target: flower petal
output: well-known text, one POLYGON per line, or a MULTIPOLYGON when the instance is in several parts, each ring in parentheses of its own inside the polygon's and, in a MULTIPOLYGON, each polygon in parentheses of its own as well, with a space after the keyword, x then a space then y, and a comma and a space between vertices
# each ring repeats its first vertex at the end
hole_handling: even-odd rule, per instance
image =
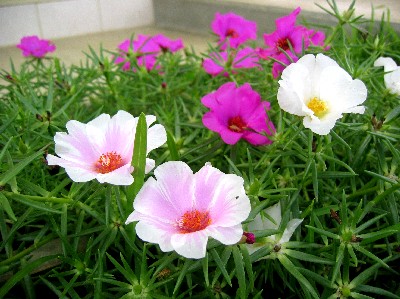
POLYGON ((153 215, 156 217, 168 219, 171 221, 176 221, 186 212, 192 210, 195 203, 194 192, 193 173, 189 167, 184 163, 179 161, 171 161, 160 165, 153 171, 157 180, 150 177, 139 192, 134 202, 134 209, 143 214, 149 215, 153 215))
MULTIPOLYGON (((135 230, 138 237, 144 241, 158 244, 163 252, 168 252, 174 250, 174 249, 171 243, 171 238, 170 234, 158 226, 154 222, 140 221, 136 224, 135 230)), ((129 217, 126 223, 129 223, 129 217)))
POLYGON ((129 163, 115 170, 104 174, 100 173, 97 174, 96 179, 101 183, 109 183, 115 185, 130 185, 133 183, 134 179, 131 173, 133 171, 133 167, 129 163))
POLYGON ((286 228, 283 233, 281 239, 280 237, 279 243, 282 244, 288 242, 293 234, 297 227, 302 223, 303 219, 291 219, 287 224, 286 228))
POLYGON ((243 229, 241 224, 236 225, 228 227, 217 227, 211 226, 206 229, 210 236, 215 239, 226 245, 231 245, 236 243, 239 242, 243 234, 243 229))
POLYGON ((163 145, 167 140, 166 130, 165 130, 164 126, 160 125, 161 124, 157 124, 152 126, 148 129, 147 138, 147 153, 163 145))
POLYGON ((172 246, 176 252, 184 257, 189 258, 199 259, 205 257, 208 237, 204 231, 198 231, 198 232, 183 234, 174 234, 171 238, 171 242, 172 246))
POLYGON ((374 66, 376 67, 383 66, 385 72, 389 72, 393 71, 397 69, 397 65, 395 61, 392 58, 388 57, 380 57, 374 62, 374 66))
POLYGON ((271 222, 268 218, 260 214, 257 214, 253 221, 248 224, 248 228, 247 230, 251 232, 256 231, 274 229, 278 229, 280 225, 281 221, 281 206, 279 201, 278 203, 264 210, 263 213, 267 214, 270 218, 274 219, 275 223, 271 222))
POLYGON ((97 173, 90 169, 85 168, 78 164, 50 154, 48 154, 46 158, 47 160, 48 165, 58 165, 64 168, 67 173, 72 180, 76 182, 86 182, 96 178, 97 174, 97 173))

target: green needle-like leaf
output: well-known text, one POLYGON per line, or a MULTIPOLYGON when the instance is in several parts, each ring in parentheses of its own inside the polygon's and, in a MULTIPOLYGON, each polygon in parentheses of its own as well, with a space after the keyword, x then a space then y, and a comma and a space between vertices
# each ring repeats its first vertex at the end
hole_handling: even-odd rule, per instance
POLYGON ((237 246, 233 246, 232 250, 235 266, 235 270, 236 276, 238 280, 239 286, 239 292, 240 298, 244 298, 243 299, 247 298, 246 293, 246 289, 247 289, 246 285, 245 272, 244 268, 243 257, 238 247, 237 246))
POLYGON ((134 150, 132 160, 132 165, 134 168, 133 176, 134 180, 133 184, 127 188, 127 203, 128 201, 127 210, 127 214, 129 214, 132 208, 134 199, 144 183, 147 151, 147 127, 145 114, 141 113, 139 117, 138 123, 136 129, 134 145, 134 150))
POLYGON ((278 254, 278 258, 281 263, 286 269, 289 273, 295 277, 305 291, 310 293, 313 298, 320 298, 320 297, 317 292, 307 279, 302 275, 291 261, 283 254, 278 254))
POLYGON ((1 175, 0 176, 0 187, 5 185, 7 182, 13 178, 29 164, 34 160, 40 156, 44 154, 44 150, 50 145, 48 144, 46 145, 36 152, 25 158, 18 163, 12 168, 7 171, 1 175))

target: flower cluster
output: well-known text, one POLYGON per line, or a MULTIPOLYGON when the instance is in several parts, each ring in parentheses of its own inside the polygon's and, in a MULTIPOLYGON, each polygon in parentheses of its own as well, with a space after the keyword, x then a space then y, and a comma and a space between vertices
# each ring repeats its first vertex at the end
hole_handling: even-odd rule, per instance
POLYGON ((135 40, 125 39, 118 47, 120 54, 114 61, 117 64, 122 64, 122 69, 126 71, 127 70, 135 69, 132 65, 132 59, 136 59, 136 64, 140 67, 145 67, 149 71, 153 69, 156 63, 158 56, 162 53, 169 52, 173 53, 183 48, 183 44, 182 39, 172 40, 162 34, 158 34, 154 36, 139 34, 135 40))
POLYGON ((49 40, 41 39, 37 36, 26 36, 21 39, 21 40, 17 47, 18 48, 22 50, 22 54, 26 57, 30 56, 38 58, 42 58, 48 53, 53 52, 56 50, 56 46, 50 41, 49 40))
MULTIPOLYGON (((154 175, 147 180, 135 198, 132 212, 125 223, 137 222, 136 233, 142 240, 158 244, 163 252, 174 251, 187 258, 201 258, 206 255, 207 239, 211 237, 227 245, 245 241, 251 254, 265 246, 273 246, 276 253, 283 253, 285 245, 303 219, 293 219, 287 222, 285 228, 281 227, 281 202, 259 213, 247 226, 248 232, 244 232, 241 223, 247 219, 251 208, 250 201, 245 192, 243 179, 236 175, 223 173, 208 163, 195 174, 186 163, 179 161, 169 161, 155 168, 154 175), (254 234, 261 230, 282 228, 284 233, 257 240, 254 234)), ((365 109, 362 105, 367 98, 367 88, 361 80, 353 78, 331 58, 323 54, 298 56, 311 45, 322 46, 325 38, 324 33, 296 25, 296 18, 300 11, 299 7, 289 15, 276 20, 277 30, 271 34, 264 34, 264 40, 268 48, 255 50, 250 47, 241 47, 245 42, 256 38, 256 24, 232 13, 224 15, 217 13, 211 27, 219 37, 218 46, 221 52, 212 52, 209 57, 203 60, 202 65, 206 72, 214 76, 221 75, 231 78, 238 68, 263 68, 258 63, 259 57, 289 63, 288 57, 292 62, 285 69, 281 64, 273 66, 274 78, 282 71, 277 96, 277 102, 283 111, 302 117, 304 126, 319 135, 329 134, 343 113, 364 113, 365 109)), ((77 182, 84 182, 94 179, 116 185, 131 185, 133 181, 131 164, 134 147, 135 133, 138 119, 123 110, 113 116, 102 114, 86 124, 71 120, 66 125, 68 133, 60 132, 55 135, 55 151, 58 156, 47 155, 48 165, 58 165, 64 167, 71 179, 77 182)), ((226 82, 216 90, 201 97, 201 103, 210 110, 203 115, 202 121, 205 127, 217 133, 226 144, 233 145, 242 139, 255 146, 271 145, 276 129, 266 112, 272 109, 270 102, 264 101, 248 82, 240 86, 235 82, 226 82)), ((160 53, 177 51, 183 47, 182 40, 171 40, 159 34, 154 36, 138 35, 136 40, 125 40, 118 47, 122 54, 114 60, 125 70, 133 69, 130 58, 135 57, 137 65, 152 70, 160 53)), ((146 119, 148 132, 147 153, 165 143, 167 139, 164 127, 158 124, 153 125, 156 116, 148 115, 146 119)), ((375 61, 375 66, 384 66, 386 87, 393 93, 398 93, 399 69, 392 59, 382 57, 375 61)), ((147 157, 145 173, 147 173, 155 167, 155 161, 147 157)))
POLYGON ((233 13, 217 13, 210 26, 217 37, 207 54, 183 50, 182 39, 172 40, 161 34, 149 35, 139 34, 122 42, 111 58, 91 50, 81 66, 65 66, 61 59, 41 59, 56 48, 51 42, 34 37, 24 37, 18 45, 24 56, 37 57, 23 60, 20 72, 13 64, 10 71, 0 71, 0 78, 6 81, 0 88, 0 145, 0 231, 2 235, 0 266, 8 280, 0 289, 0 297, 21 298, 21 286, 36 288, 36 293, 46 285, 55 293, 70 297, 129 298, 271 297, 292 298, 349 298, 396 297, 400 289, 392 272, 397 270, 400 250, 398 234, 400 139, 400 73, 398 49, 400 37, 388 23, 352 17, 354 0, 346 13, 339 12, 334 0, 327 0, 339 23, 334 27, 323 26, 326 33, 297 24, 300 7, 276 20, 276 28, 263 35, 264 40, 256 41, 257 24, 233 13), (28 254, 38 255, 37 248, 53 240, 64 247, 61 264, 31 277, 32 283, 26 283, 27 268, 38 268, 55 255, 29 260, 28 254), (87 249, 84 254, 76 253, 81 248, 87 249))

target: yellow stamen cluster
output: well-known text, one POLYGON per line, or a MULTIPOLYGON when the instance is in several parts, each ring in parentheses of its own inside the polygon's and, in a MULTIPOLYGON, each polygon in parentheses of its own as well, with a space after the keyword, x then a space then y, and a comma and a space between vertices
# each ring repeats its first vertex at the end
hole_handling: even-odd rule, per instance
POLYGON ((307 107, 314 112, 314 115, 320 118, 324 116, 328 111, 328 107, 326 103, 326 102, 323 101, 316 97, 314 97, 307 103, 307 107))

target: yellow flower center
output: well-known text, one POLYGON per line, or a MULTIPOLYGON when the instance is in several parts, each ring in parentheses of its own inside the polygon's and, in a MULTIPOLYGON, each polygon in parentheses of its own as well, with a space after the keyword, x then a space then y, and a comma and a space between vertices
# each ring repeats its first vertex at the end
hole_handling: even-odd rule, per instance
POLYGON ((103 174, 111 172, 120 167, 123 166, 123 162, 121 156, 114 151, 115 152, 108 152, 104 154, 102 154, 96 162, 95 164, 95 168, 98 173, 102 173, 103 174))
POLYGON ((313 114, 320 118, 321 117, 323 117, 328 111, 328 107, 326 103, 326 102, 323 101, 316 97, 314 97, 308 102, 307 107, 315 113, 313 114))
POLYGON ((191 211, 185 212, 183 216, 177 221, 177 225, 179 229, 179 232, 183 234, 188 233, 196 232, 204 229, 211 224, 211 220, 210 216, 208 212, 201 212, 197 210, 195 210, 191 211))

